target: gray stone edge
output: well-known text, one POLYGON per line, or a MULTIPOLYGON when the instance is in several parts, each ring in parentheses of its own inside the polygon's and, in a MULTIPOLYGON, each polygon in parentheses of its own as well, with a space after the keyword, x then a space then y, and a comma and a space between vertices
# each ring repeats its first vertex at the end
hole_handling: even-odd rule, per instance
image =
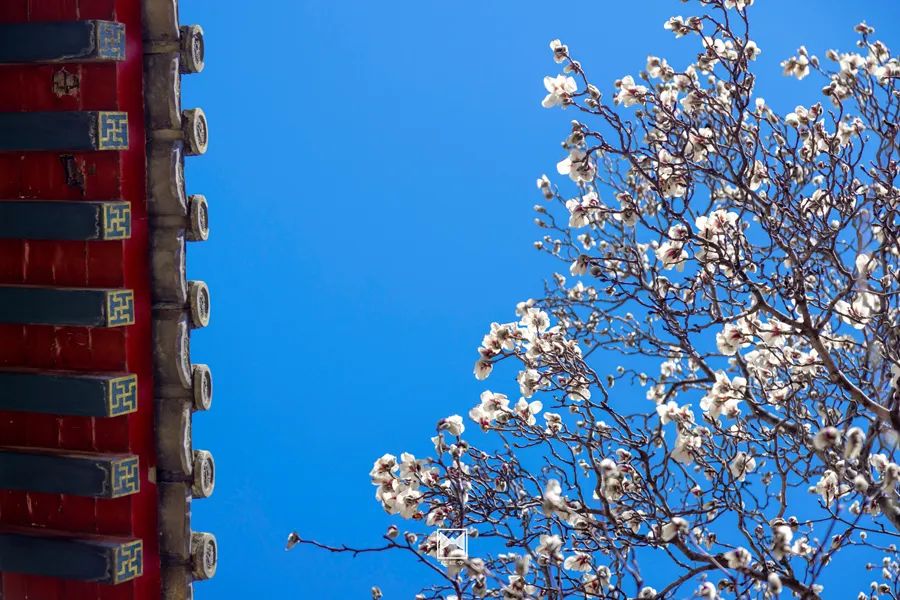
POLYGON ((205 289, 203 282, 188 282, 186 275, 187 242, 205 239, 205 232, 197 232, 197 219, 192 208, 197 203, 185 193, 184 156, 197 154, 198 149, 184 125, 192 112, 181 110, 181 74, 197 71, 195 56, 189 69, 182 64, 187 40, 181 40, 183 34, 203 35, 200 27, 180 27, 177 0, 142 0, 143 20, 145 114, 147 130, 147 198, 150 223, 150 250, 153 304, 154 361, 158 499, 162 587, 160 597, 165 600, 192 600, 193 581, 213 576, 216 567, 207 563, 218 554, 209 550, 202 554, 207 562, 200 565, 197 544, 200 539, 207 546, 215 544, 213 535, 191 531, 191 502, 202 488, 211 493, 211 481, 197 481, 194 465, 198 463, 191 432, 192 414, 199 407, 208 407, 211 399, 197 399, 205 393, 211 395, 211 380, 205 365, 198 365, 208 381, 203 390, 194 389, 203 380, 190 360, 190 338, 192 329, 204 325, 208 317, 209 295, 205 294, 205 305, 198 305, 196 289, 205 289))

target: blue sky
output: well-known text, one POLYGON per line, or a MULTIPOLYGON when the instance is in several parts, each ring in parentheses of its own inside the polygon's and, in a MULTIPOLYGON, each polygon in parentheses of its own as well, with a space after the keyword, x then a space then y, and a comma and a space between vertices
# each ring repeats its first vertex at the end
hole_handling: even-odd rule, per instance
MULTIPOLYGON (((543 75, 558 73, 546 44, 560 37, 610 98, 613 80, 643 68, 647 54, 665 55, 675 67, 684 66, 694 41, 675 40, 661 25, 671 14, 691 15, 696 6, 675 1, 550 3, 521 0, 463 2, 267 0, 266 7, 236 0, 182 3, 182 22, 202 24, 207 34, 207 70, 184 80, 185 107, 201 105, 210 119, 211 145, 206 157, 188 159, 188 193, 205 193, 211 205, 211 240, 189 248, 190 276, 208 282, 213 296, 212 326, 193 335, 193 361, 210 363, 216 385, 213 411, 195 416, 195 446, 213 451, 218 466, 216 494, 194 504, 194 529, 215 532, 221 548, 217 578, 197 586, 197 598, 364 598, 377 582, 389 598, 410 598, 427 576, 425 569, 383 554, 354 559, 300 548, 286 554, 281 548, 290 529, 330 542, 375 543, 391 520, 376 502, 367 475, 375 458, 386 452, 427 455, 434 422, 452 413, 466 414, 484 387, 471 376, 477 346, 491 321, 511 320, 516 302, 537 294, 555 266, 533 250, 532 205, 539 200, 534 178, 553 173, 572 114, 541 109, 543 75)), ((851 50, 854 24, 865 18, 889 46, 900 45, 900 4, 892 1, 759 0, 753 10, 752 37, 761 45, 758 91, 779 111, 810 103, 819 83, 782 78, 777 64, 802 44, 821 56, 828 47, 851 50)), ((491 385, 512 392, 512 381, 491 380, 491 385)))

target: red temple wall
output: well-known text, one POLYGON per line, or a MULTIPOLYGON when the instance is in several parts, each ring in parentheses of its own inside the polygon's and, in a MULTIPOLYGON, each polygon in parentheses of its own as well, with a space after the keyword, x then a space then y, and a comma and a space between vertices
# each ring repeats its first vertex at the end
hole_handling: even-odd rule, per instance
POLYGON ((141 492, 118 499, 96 499, 64 495, 0 491, 0 523, 80 532, 140 537, 144 544, 144 574, 136 580, 112 586, 13 574, 0 574, 0 598, 6 600, 157 599, 160 592, 154 435, 152 339, 142 80, 141 0, 3 0, 0 4, 0 22, 101 19, 126 23, 126 60, 122 63, 9 67, 0 68, 0 111, 119 110, 128 112, 130 147, 124 152, 0 154, 0 198, 98 200, 121 199, 131 202, 133 235, 126 241, 74 242, 0 240, 0 283, 84 287, 124 287, 135 291, 136 324, 124 328, 102 329, 32 325, 0 325, 0 366, 95 371, 127 371, 138 374, 138 412, 108 419, 0 412, 0 440, 2 444, 104 452, 129 452, 139 455, 141 466, 141 492), (60 95, 54 92, 54 77, 62 70, 79 78, 77 93, 60 95))

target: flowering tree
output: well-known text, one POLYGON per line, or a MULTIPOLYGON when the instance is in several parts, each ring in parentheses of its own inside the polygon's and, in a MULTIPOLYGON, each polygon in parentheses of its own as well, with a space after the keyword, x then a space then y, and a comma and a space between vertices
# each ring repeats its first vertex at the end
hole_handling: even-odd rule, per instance
POLYGON ((896 187, 900 122, 900 63, 865 23, 857 26, 859 52, 827 51, 828 67, 804 48, 782 63, 786 76, 823 78, 822 100, 780 116, 755 94, 752 67, 761 50, 749 37, 748 0, 701 0, 699 16, 670 18, 664 28, 697 44, 696 60, 681 70, 651 55, 643 73, 618 79, 610 102, 558 39, 550 47, 564 74, 545 78, 547 108, 560 107, 579 115, 563 144, 569 154, 556 167, 570 182, 537 181, 545 202, 535 207, 544 235, 535 247, 564 262, 569 275, 555 274, 542 299, 519 303, 516 322, 492 324, 480 347, 474 376, 486 380, 498 363, 515 364, 518 400, 502 381, 469 411, 469 430, 456 414, 438 422, 432 459, 385 454, 370 471, 377 499, 388 513, 420 522, 403 531, 392 525, 379 548, 332 547, 295 536, 292 541, 338 551, 400 551, 432 567, 435 577, 418 598, 705 598, 821 597, 829 569, 859 580, 859 598, 900 597, 900 576, 895 545, 900 529, 898 434, 900 430, 900 190, 896 187), (466 559, 453 544, 439 552, 436 527, 465 528, 477 541, 466 559), (864 564, 876 555, 884 564, 864 564))

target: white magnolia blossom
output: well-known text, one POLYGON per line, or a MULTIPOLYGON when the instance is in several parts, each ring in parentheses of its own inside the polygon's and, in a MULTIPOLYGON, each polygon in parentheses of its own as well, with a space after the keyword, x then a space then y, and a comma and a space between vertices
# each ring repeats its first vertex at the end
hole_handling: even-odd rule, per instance
POLYGON ((460 436, 464 432, 465 428, 461 415, 453 415, 442 420, 440 427, 442 429, 446 429, 452 436, 460 436))
POLYGON ((747 380, 742 377, 735 377, 731 380, 723 371, 715 372, 715 383, 706 395, 700 400, 700 407, 709 417, 716 419, 722 416, 733 419, 741 414, 740 404, 747 386, 747 380))
POLYGON ((547 276, 540 296, 518 303, 513 320, 492 323, 477 348, 474 377, 484 381, 498 364, 502 378, 462 404, 476 428, 455 414, 437 422, 426 459, 406 452, 381 456, 369 471, 376 499, 391 520, 407 519, 408 530, 392 523, 380 544, 434 563, 446 577, 423 581, 423 597, 528 599, 549 598, 844 598, 846 587, 862 580, 861 599, 885 598, 900 588, 900 562, 895 539, 900 533, 900 203, 898 129, 890 124, 900 97, 900 62, 867 24, 857 25, 858 44, 848 52, 825 49, 823 62, 803 47, 780 65, 784 74, 816 85, 778 80, 796 99, 770 104, 766 61, 755 61, 768 33, 754 22, 752 0, 705 0, 689 4, 695 14, 669 18, 663 26, 689 47, 685 60, 642 54, 629 60, 644 72, 612 82, 589 82, 587 72, 559 39, 550 43, 552 58, 564 73, 545 79, 545 107, 561 106, 577 116, 562 132, 558 180, 537 178, 537 249, 560 265, 547 276), (471 557, 439 561, 436 528, 466 529, 471 557), (884 565, 859 563, 867 553, 885 557, 884 565))
POLYGON ((749 455, 743 451, 739 451, 729 464, 729 470, 731 474, 737 481, 741 482, 745 481, 747 475, 756 469, 756 461, 753 456, 749 455))
POLYGON ((592 570, 591 557, 589 554, 581 553, 576 553, 566 558, 563 565, 566 570, 579 571, 588 571, 592 570))
POLYGON ((809 74, 810 59, 806 52, 805 48, 801 47, 797 56, 793 56, 780 63, 783 69, 784 75, 793 76, 801 80, 809 74))
POLYGON ((648 87, 636 84, 632 76, 629 75, 624 77, 619 81, 617 86, 619 90, 615 97, 616 103, 628 107, 644 103, 648 92, 648 87))
POLYGON ((551 41, 549 45, 551 50, 553 54, 554 61, 558 64, 564 62, 568 54, 568 47, 562 43, 559 39, 556 39, 551 41))
POLYGON ((589 182, 593 180, 596 173, 596 168, 591 157, 581 150, 577 148, 573 148, 570 152, 568 157, 565 158, 557 164, 557 170, 559 174, 568 175, 574 182, 589 182))
POLYGON ((563 560, 563 556, 561 552, 563 544, 562 539, 557 535, 542 534, 540 537, 540 543, 535 549, 535 554, 546 563, 557 563, 563 560))
POLYGON ((742 547, 738 547, 723 554, 727 565, 731 569, 740 569, 748 567, 752 562, 752 556, 749 551, 742 547))
POLYGON ((543 108, 551 108, 557 106, 564 106, 570 101, 571 97, 577 90, 577 85, 575 79, 569 76, 561 75, 554 77, 548 76, 544 78, 544 85, 548 93, 542 102, 543 108))

